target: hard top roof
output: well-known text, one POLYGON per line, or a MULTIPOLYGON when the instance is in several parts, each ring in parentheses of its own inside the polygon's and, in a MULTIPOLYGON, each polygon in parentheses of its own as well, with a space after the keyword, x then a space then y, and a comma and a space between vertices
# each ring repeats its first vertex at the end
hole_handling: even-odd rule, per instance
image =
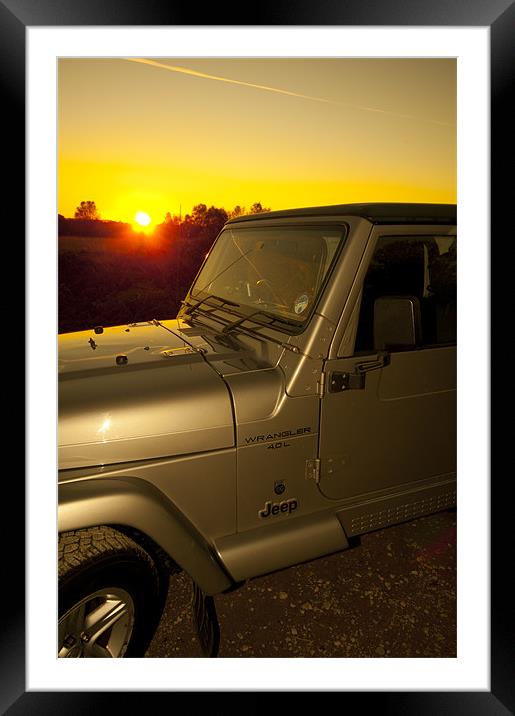
POLYGON ((399 224, 406 223, 429 224, 451 224, 456 222, 456 204, 402 203, 355 203, 347 204, 301 208, 260 213, 236 217, 228 221, 231 223, 289 217, 354 216, 362 217, 376 224, 399 224))

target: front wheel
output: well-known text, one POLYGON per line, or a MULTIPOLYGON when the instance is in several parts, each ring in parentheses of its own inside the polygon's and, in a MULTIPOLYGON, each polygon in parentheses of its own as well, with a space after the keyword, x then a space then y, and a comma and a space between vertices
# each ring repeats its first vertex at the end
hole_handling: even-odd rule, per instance
POLYGON ((58 658, 114 658, 143 656, 153 636, 161 617, 162 603, 158 573, 154 561, 140 546, 124 534, 106 526, 101 526, 64 533, 59 538, 59 591, 58 658))

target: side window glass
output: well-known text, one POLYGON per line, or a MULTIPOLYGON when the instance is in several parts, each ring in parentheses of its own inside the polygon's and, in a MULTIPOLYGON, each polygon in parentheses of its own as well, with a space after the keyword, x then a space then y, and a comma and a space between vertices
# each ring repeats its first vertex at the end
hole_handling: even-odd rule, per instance
POLYGON ((387 296, 406 297, 413 299, 419 308, 417 332, 421 346, 432 346, 456 343, 456 236, 385 236, 380 238, 364 281, 355 349, 356 353, 372 352, 378 348, 374 343, 374 306, 376 299, 387 296))

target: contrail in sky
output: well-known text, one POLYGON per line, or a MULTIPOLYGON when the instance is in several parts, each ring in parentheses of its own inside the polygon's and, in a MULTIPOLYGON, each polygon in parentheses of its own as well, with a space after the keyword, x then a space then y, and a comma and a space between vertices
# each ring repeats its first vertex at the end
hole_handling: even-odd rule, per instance
POLYGON ((454 127, 454 125, 428 118, 414 116, 376 108, 346 103, 319 97, 307 95, 265 85, 257 84, 218 76, 205 73, 184 67, 164 64, 150 59, 142 58, 125 58, 129 61, 145 64, 170 71, 194 76, 206 79, 244 86, 298 98, 305 99, 358 110, 383 114, 408 119, 423 121, 442 126, 454 127))

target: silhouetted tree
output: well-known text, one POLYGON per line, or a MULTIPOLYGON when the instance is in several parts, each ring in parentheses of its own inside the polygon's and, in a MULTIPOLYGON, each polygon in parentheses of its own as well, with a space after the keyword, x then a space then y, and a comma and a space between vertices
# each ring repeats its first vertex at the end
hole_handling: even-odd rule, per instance
POLYGON ((225 209, 212 206, 208 209, 204 203, 193 206, 191 215, 187 214, 181 228, 184 236, 192 238, 214 239, 216 235, 227 220, 228 215, 225 209))
POLYGON ((156 225, 154 232, 155 236, 168 239, 173 239, 178 235, 181 223, 179 218, 176 214, 172 216, 170 212, 167 212, 162 223, 156 225))
POLYGON ((82 201, 75 211, 74 218, 79 219, 96 220, 100 220, 100 215, 97 209, 94 201, 88 201, 82 201))
POLYGON ((180 217, 174 214, 173 217, 170 212, 167 212, 164 219, 163 224, 164 225, 166 226, 171 225, 175 225, 175 226, 180 224, 180 217))
POLYGON ((269 212, 270 208, 263 208, 260 202, 256 202, 251 206, 250 210, 250 214, 255 214, 265 212, 269 212))
POLYGON ((207 210, 207 206, 203 203, 193 206, 192 211, 191 218, 191 222, 197 225, 203 225, 205 217, 207 210))
POLYGON ((212 206, 205 212, 204 219, 204 226, 208 229, 210 233, 218 233, 227 220, 228 216, 227 212, 222 208, 217 208, 212 206))
POLYGON ((228 212, 228 217, 231 218, 236 218, 236 217, 244 215, 246 212, 246 208, 239 205, 236 205, 233 210, 228 212))

